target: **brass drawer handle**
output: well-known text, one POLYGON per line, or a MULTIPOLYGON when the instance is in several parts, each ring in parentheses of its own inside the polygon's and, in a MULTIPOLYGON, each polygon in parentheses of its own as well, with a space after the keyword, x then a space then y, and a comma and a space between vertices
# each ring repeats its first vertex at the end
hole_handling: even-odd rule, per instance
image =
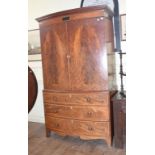
POLYGON ((56 123, 55 125, 56 127, 60 127, 59 123, 56 123))
POLYGON ((91 103, 89 102, 91 102, 91 98, 90 97, 86 97, 87 102, 91 103))
POLYGON ((89 116, 92 116, 93 114, 93 112, 87 112, 88 117, 89 116))
POLYGON ((89 132, 90 131, 93 131, 94 130, 93 127, 88 127, 89 132))

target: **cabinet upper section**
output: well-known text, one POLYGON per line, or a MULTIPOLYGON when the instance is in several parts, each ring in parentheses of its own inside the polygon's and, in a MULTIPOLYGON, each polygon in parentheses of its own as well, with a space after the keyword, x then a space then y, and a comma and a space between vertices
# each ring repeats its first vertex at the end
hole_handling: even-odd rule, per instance
POLYGON ((109 18, 113 16, 113 14, 111 10, 109 9, 108 8, 106 5, 101 5, 103 6, 98 6, 88 7, 80 8, 69 10, 64 11, 51 14, 35 19, 40 23, 40 26, 47 26, 49 25, 63 22, 68 21, 82 19, 86 18, 99 17, 101 16, 109 18))
POLYGON ((78 91, 82 92, 91 91, 101 91, 109 89, 108 84, 108 60, 107 55, 108 51, 113 51, 113 31, 112 20, 110 12, 104 5, 99 7, 93 7, 76 9, 53 14, 39 18, 37 19, 40 23, 41 50, 43 66, 44 84, 44 88, 49 90, 60 91, 78 91))

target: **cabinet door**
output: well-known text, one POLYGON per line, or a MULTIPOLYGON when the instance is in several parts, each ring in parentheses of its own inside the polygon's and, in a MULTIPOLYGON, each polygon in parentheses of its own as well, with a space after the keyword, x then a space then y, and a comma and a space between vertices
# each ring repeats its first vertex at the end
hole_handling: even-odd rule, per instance
POLYGON ((57 23, 59 24, 52 25, 49 27, 45 27, 41 28, 41 34, 42 54, 43 67, 44 81, 44 87, 45 89, 62 90, 68 90, 69 83, 67 82, 69 81, 68 78, 69 78, 68 69, 67 52, 68 52, 67 48, 66 29, 66 24, 64 23, 57 23))
POLYGON ((72 21, 68 22, 68 29, 69 47, 71 58, 70 56, 70 60, 71 68, 70 66, 71 78, 71 84, 72 90, 80 90, 84 91, 95 90, 106 90, 108 89, 108 85, 107 60, 107 53, 105 44, 104 21, 103 17, 99 18, 93 18, 80 20, 72 21))

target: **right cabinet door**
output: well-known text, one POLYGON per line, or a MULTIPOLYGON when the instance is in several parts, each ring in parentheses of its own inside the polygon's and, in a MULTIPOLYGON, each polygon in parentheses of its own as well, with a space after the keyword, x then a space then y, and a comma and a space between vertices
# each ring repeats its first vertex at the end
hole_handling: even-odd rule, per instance
POLYGON ((70 58, 70 73, 71 89, 77 91, 75 90, 84 91, 95 90, 93 91, 107 90, 108 88, 108 81, 107 60, 107 53, 105 44, 104 19, 103 17, 99 17, 97 18, 93 18, 78 20, 70 21, 67 26, 68 28, 68 32, 69 48, 71 57, 70 58))

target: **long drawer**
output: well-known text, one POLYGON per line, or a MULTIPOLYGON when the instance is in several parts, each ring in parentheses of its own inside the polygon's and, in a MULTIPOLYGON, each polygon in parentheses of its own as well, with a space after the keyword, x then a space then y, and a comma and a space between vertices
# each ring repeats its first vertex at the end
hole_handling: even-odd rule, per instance
POLYGON ((45 111, 46 115, 57 117, 67 118, 83 120, 100 121, 109 121, 109 114, 110 116, 109 107, 107 106, 79 106, 75 105, 71 106, 67 105, 69 106, 58 105, 52 104, 45 104, 45 111))
POLYGON ((54 131, 58 131, 66 134, 78 136, 89 136, 104 137, 108 137, 110 133, 110 123, 108 122, 97 122, 85 121, 81 121, 70 119, 64 119, 56 118, 48 116, 46 116, 46 127, 51 130, 54 131))
POLYGON ((43 94, 44 98, 44 102, 46 103, 53 104, 51 103, 62 104, 68 104, 89 105, 105 105, 109 104, 109 92, 90 93, 58 93, 44 92, 43 94))

